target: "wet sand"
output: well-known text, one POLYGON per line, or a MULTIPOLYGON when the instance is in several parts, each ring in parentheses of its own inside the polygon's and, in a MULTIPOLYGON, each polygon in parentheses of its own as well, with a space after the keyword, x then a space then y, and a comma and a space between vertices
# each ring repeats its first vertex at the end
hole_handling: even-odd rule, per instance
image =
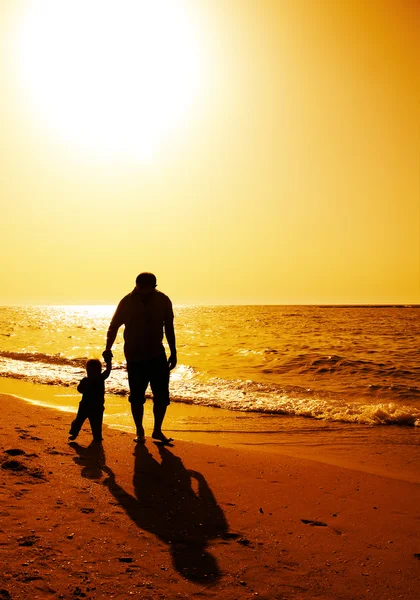
POLYGON ((301 457, 289 447, 286 454, 176 440, 172 447, 163 447, 148 439, 145 445, 135 445, 131 434, 104 427, 104 445, 92 445, 88 424, 75 443, 69 444, 66 438, 72 414, 34 405, 8 395, 1 395, 2 415, 0 426, 1 564, 0 599, 55 598, 163 598, 284 599, 413 599, 419 597, 420 565, 420 485, 414 480, 399 479, 391 467, 392 477, 367 472, 352 462, 352 446, 347 447, 346 468, 301 457))

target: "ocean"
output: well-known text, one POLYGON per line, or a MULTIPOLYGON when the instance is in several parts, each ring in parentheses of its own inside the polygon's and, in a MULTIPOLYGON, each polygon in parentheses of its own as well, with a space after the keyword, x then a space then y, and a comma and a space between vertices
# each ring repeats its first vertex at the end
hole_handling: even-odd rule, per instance
MULTIPOLYGON (((385 426, 390 425, 420 426, 420 312, 418 307, 359 306, 174 306, 179 364, 171 374, 171 401, 197 407, 212 407, 230 413, 236 422, 239 417, 264 417, 264 428, 270 419, 278 421, 279 417, 308 418, 326 423, 385 426)), ((7 384, 17 380, 40 386, 58 386, 62 391, 47 402, 59 408, 74 410, 80 398, 75 387, 84 374, 84 364, 89 357, 101 357, 108 325, 115 306, 17 306, 0 308, 0 371, 3 392, 7 390, 7 384)), ((127 385, 121 328, 114 346, 114 368, 107 382, 107 416, 110 421, 114 413, 116 424, 127 410, 127 385)), ((247 420, 247 427, 259 429, 260 425, 257 418, 247 420)), ((220 427, 220 419, 215 419, 214 428, 220 427)), ((199 420, 199 411, 194 410, 194 418, 199 420)))

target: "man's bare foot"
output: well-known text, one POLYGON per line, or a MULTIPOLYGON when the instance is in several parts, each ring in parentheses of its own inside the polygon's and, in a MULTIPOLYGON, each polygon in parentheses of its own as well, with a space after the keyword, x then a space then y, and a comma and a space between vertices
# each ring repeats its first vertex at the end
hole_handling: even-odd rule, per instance
POLYGON ((134 442, 137 443, 145 443, 145 433, 143 429, 142 430, 138 430, 135 439, 134 437, 134 442))
POLYGON ((170 444, 172 441, 173 443, 173 438, 169 437, 169 438, 165 436, 162 432, 155 432, 155 430, 152 434, 152 438, 161 442, 164 444, 170 444))

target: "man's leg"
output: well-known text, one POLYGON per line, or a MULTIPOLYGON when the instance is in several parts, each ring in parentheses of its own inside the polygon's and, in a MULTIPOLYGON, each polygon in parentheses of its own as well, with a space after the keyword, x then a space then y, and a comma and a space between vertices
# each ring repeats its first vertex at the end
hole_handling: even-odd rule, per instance
POLYGON ((131 401, 131 410, 133 418, 136 428, 136 441, 143 442, 145 439, 145 434, 144 430, 143 425, 144 405, 136 402, 131 401))
POLYGON ((151 369, 150 383, 153 394, 154 429, 152 435, 152 437, 166 443, 172 440, 172 438, 167 438, 162 431, 162 426, 167 408, 170 402, 169 393, 169 369, 165 355, 155 360, 151 369))
POLYGON ((163 406, 159 405, 155 402, 153 407, 154 421, 154 428, 152 437, 156 439, 160 439, 163 435, 162 430, 162 426, 163 422, 166 412, 167 406, 163 406))
POLYGON ((135 441, 144 442, 145 438, 143 424, 143 420, 145 397, 145 393, 149 382, 146 370, 141 362, 127 362, 127 368, 130 391, 129 401, 131 406, 131 410, 136 429, 136 437, 135 441))

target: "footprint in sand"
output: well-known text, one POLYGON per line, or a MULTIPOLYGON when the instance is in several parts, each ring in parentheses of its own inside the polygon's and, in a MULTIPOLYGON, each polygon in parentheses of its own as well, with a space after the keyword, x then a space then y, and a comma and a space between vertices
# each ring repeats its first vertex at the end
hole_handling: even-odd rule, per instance
POLYGON ((52 455, 68 456, 72 456, 72 453, 59 451, 54 448, 47 448, 45 451, 45 453, 52 455))
POLYGON ((28 489, 20 489, 14 493, 14 495, 17 499, 21 499, 25 494, 29 493, 30 490, 28 489))
POLYGON ((305 524, 309 525, 313 527, 327 527, 337 535, 342 535, 342 533, 339 529, 332 527, 325 523, 320 521, 305 519, 301 519, 301 522, 305 524))
POLYGON ((9 470, 15 472, 19 472, 26 471, 27 469, 25 465, 16 460, 6 460, 1 464, 1 468, 5 470, 9 470))
POLYGON ((10 456, 14 456, 25 455, 26 453, 24 450, 16 448, 12 448, 4 451, 4 453, 9 455, 10 456))
POLYGON ((17 449, 12 448, 3 452, 6 454, 6 458, 1 459, 1 467, 3 470, 10 471, 15 474, 20 473, 25 475, 29 475, 32 479, 33 478, 39 481, 37 482, 45 481, 46 479, 44 472, 41 467, 36 467, 32 468, 23 463, 15 458, 9 458, 9 456, 22 456, 29 457, 23 450, 17 449))
POLYGON ((311 526, 324 527, 328 527, 328 525, 327 524, 320 521, 311 520, 305 519, 301 519, 301 523, 302 522, 311 526))
POLYGON ((32 546, 40 539, 39 536, 33 535, 29 535, 27 536, 23 536, 18 539, 18 545, 21 546, 32 546))

